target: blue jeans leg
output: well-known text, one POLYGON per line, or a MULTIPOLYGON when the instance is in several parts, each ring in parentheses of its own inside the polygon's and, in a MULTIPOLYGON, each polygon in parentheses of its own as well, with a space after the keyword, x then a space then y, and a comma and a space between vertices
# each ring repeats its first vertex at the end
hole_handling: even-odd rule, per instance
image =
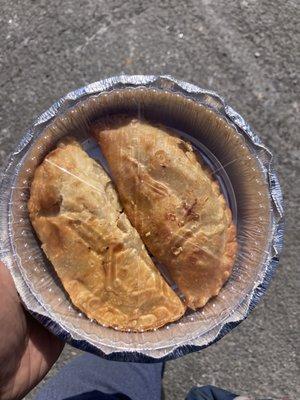
POLYGON ((145 400, 157 400, 161 399, 161 381, 163 369, 163 363, 144 364, 108 361, 96 356, 89 354, 85 354, 76 358, 60 370, 57 375, 50 379, 40 391, 35 400, 68 400, 91 399, 116 399, 145 400))

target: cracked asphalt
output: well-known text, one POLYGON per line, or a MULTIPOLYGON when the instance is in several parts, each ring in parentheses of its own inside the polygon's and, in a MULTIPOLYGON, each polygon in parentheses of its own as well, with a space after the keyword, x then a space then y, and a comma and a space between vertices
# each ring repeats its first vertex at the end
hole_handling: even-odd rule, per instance
MULTIPOLYGON (((266 295, 247 320, 216 344, 204 350, 167 363, 164 384, 167 400, 182 399, 191 386, 213 384, 241 394, 251 394, 260 398, 285 399, 300 399, 296 348, 299 334, 299 219, 298 211, 300 194, 299 169, 299 99, 297 67, 299 63, 299 5, 298 1, 244 0, 236 2, 204 0, 190 0, 179 2, 175 0, 132 0, 84 0, 20 1, 0 0, 1 11, 0 38, 0 169, 34 118, 61 96, 73 89, 102 78, 122 73, 135 74, 167 74, 219 92, 236 109, 244 116, 274 153, 285 200, 286 220, 285 246, 278 270, 266 295)), ((67 345, 60 358, 46 378, 50 377, 79 352, 67 345)), ((37 389, 26 396, 26 400, 32 400, 37 389)))

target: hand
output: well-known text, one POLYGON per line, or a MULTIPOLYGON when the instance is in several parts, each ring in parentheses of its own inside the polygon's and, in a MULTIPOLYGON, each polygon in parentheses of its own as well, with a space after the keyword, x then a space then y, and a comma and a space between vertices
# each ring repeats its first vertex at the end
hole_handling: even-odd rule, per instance
POLYGON ((29 315, 23 308, 12 279, 9 272, 4 265, 0 261, 0 400, 20 399, 27 393, 45 376, 59 356, 63 348, 64 344, 29 315))

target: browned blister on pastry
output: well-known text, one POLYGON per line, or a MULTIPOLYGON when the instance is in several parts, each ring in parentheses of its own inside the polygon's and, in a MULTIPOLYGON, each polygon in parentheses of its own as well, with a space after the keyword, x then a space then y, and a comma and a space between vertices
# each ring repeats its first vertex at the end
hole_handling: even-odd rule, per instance
POLYGON ((32 183, 30 200, 28 205, 32 224, 42 243, 42 248, 53 265, 72 302, 89 317, 102 324, 124 330, 142 331, 160 327, 181 317, 185 309, 178 297, 164 280, 150 258, 138 234, 122 211, 116 192, 109 177, 100 165, 90 158, 74 140, 70 139, 60 144, 57 149, 51 152, 37 169, 32 183))
POLYGON ((232 221, 231 213, 218 186, 207 169, 200 164, 190 144, 182 140, 163 127, 151 125, 144 121, 122 117, 114 117, 94 127, 93 134, 97 139, 107 160, 123 206, 131 222, 140 234, 143 241, 151 253, 164 264, 171 276, 185 296, 187 305, 193 309, 204 306, 211 297, 217 295, 231 272, 237 248, 235 227, 232 221))

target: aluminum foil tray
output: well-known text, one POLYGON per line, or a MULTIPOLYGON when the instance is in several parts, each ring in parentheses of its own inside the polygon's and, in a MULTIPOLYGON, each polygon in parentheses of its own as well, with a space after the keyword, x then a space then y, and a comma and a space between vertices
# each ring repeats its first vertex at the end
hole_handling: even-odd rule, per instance
POLYGON ((0 182, 0 257, 10 271, 25 307, 46 327, 60 338, 76 347, 113 360, 149 362, 171 359, 204 348, 218 340, 248 316, 265 291, 277 266, 283 240, 283 204, 280 186, 273 166, 271 153, 241 116, 235 111, 217 94, 167 76, 128 76, 122 75, 93 83, 68 94, 55 103, 36 119, 10 157, 0 182), (89 154, 100 161, 105 168, 105 162, 95 143, 88 136, 88 126, 104 115, 126 113, 165 124, 189 140, 214 174, 232 211, 238 232, 238 252, 232 274, 218 296, 209 301, 205 307, 195 312, 188 312, 180 320, 155 331, 140 333, 122 332, 102 326, 90 320, 72 305, 42 251, 29 221, 27 207, 31 180, 36 167, 62 136, 70 134, 77 137, 89 154))

